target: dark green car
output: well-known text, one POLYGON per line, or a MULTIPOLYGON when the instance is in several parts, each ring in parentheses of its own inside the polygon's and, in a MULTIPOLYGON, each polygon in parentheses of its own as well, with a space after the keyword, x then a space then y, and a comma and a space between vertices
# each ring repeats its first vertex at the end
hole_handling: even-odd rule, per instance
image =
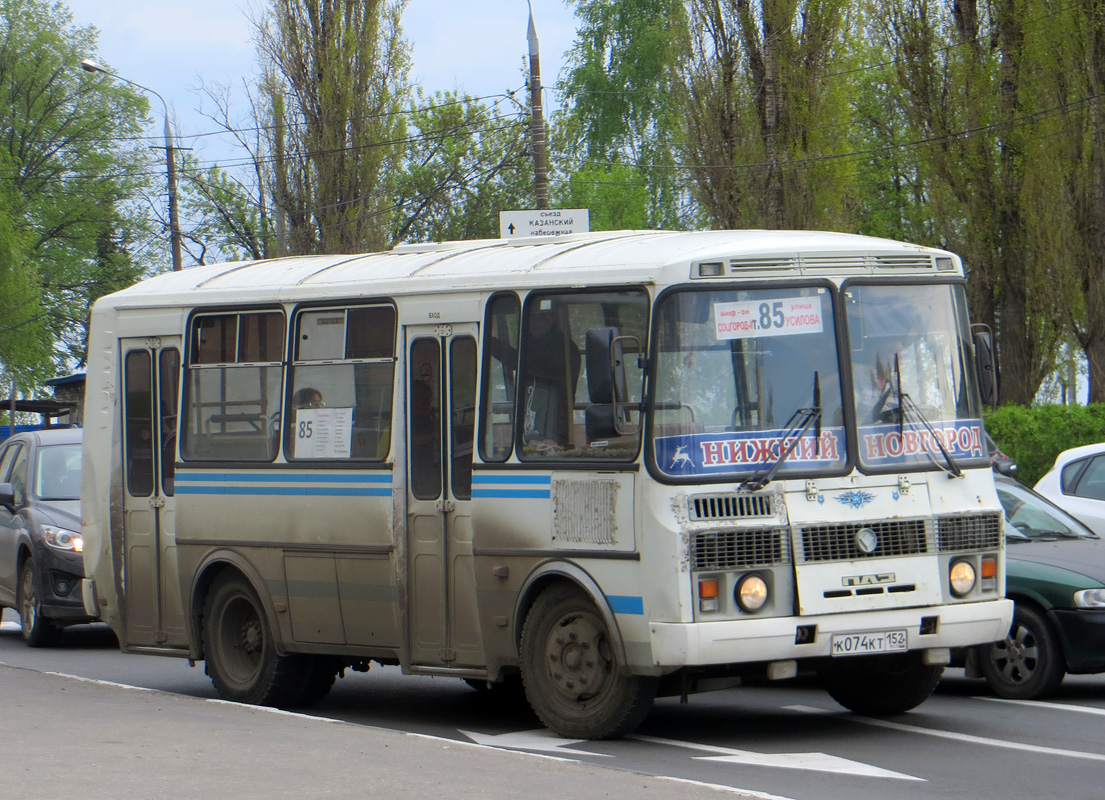
POLYGON ((1105 543, 1084 525, 1041 496, 1011 478, 995 474, 996 489, 1006 514, 1007 568, 1006 595, 1015 601, 1015 613, 1010 633, 1004 640, 975 648, 968 658, 968 675, 984 677, 993 691, 1003 697, 1021 699, 1041 698, 1055 691, 1067 673, 1084 674, 1105 672, 1105 543))

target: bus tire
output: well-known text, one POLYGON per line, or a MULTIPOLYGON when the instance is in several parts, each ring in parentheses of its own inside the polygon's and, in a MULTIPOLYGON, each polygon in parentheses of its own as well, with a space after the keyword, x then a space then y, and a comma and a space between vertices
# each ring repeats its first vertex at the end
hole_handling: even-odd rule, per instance
POLYGON ((220 696, 226 700, 257 705, 285 706, 293 700, 304 679, 305 660, 298 656, 281 656, 276 651, 272 633, 262 605, 254 589, 244 577, 235 574, 223 577, 216 581, 205 601, 202 631, 206 671, 220 696))
POLYGON ((302 661, 302 674, 299 684, 293 692, 287 704, 288 707, 303 708, 311 706, 319 702, 329 694, 336 680, 337 675, 341 668, 341 662, 337 657, 321 655, 305 655, 299 657, 302 661))
POLYGON ((522 675, 526 698, 541 721, 562 737, 580 739, 603 739, 621 737, 638 727, 650 710, 657 690, 658 679, 631 675, 617 661, 610 633, 602 617, 589 597, 576 587, 560 584, 545 591, 538 597, 527 616, 522 630, 521 653, 522 675))
POLYGON ((902 713, 920 705, 933 693, 943 673, 943 665, 924 665, 918 652, 885 656, 844 658, 827 671, 824 677, 825 686, 831 697, 844 707, 858 714, 878 716, 902 713))
POLYGON ((17 606, 21 619, 21 635, 29 647, 50 647, 59 643, 62 633, 61 629, 41 613, 41 603, 38 595, 34 559, 28 557, 21 567, 19 576, 17 606))

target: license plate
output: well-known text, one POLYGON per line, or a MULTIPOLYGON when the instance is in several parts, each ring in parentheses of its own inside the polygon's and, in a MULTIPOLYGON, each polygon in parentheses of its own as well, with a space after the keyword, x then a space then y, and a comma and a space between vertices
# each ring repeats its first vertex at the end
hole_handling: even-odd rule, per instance
POLYGON ((861 655, 875 653, 907 650, 907 632, 903 630, 893 630, 846 634, 834 634, 831 639, 832 655, 837 656, 861 655))

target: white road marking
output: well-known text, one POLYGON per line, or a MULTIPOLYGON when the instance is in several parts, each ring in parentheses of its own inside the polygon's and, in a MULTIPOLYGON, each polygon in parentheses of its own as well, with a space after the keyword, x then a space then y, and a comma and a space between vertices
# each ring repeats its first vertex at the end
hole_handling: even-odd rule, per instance
POLYGON ((789 710, 810 714, 839 716, 840 719, 876 727, 910 733, 914 733, 952 740, 1032 753, 1040 755, 1051 755, 1085 760, 1105 762, 1105 754, 1062 749, 960 733, 911 725, 856 715, 847 715, 818 708, 799 705, 783 707, 789 710))
POLYGON ((892 778, 924 782, 925 779, 818 752, 784 753, 763 753, 641 735, 630 735, 632 739, 658 744, 710 752, 717 755, 694 757, 698 760, 779 768, 826 772, 872 777, 892 778))
POLYGON ((524 750, 562 754, 567 753, 585 756, 612 757, 606 754, 573 749, 567 746, 586 742, 588 740, 576 740, 562 738, 547 728, 493 735, 463 730, 459 731, 477 744, 498 748, 524 750))
POLYGON ((1040 708, 1075 712, 1080 713, 1105 716, 1105 709, 1068 704, 1055 703, 1033 700, 1018 700, 994 697, 978 696, 973 699, 977 699, 1006 704, 1022 705, 1035 708, 1040 708))
MULTIPOLYGON (((480 746, 526 751, 540 751, 559 754, 570 753, 582 756, 593 756, 613 757, 607 754, 578 750, 565 746, 587 742, 587 740, 562 739, 546 728, 495 735, 462 730, 459 731, 480 746)), ((722 784, 711 783, 665 775, 645 773, 638 773, 651 778, 714 789, 762 800, 791 800, 790 798, 722 784)), ((631 735, 626 738, 658 742, 666 741, 638 735, 631 735)), ((698 747, 684 742, 670 742, 685 747, 698 747)))

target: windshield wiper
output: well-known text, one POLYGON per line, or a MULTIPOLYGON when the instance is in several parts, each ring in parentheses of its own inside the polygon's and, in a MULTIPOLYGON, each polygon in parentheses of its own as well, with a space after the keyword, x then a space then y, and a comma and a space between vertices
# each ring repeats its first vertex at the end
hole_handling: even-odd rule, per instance
POLYGON ((813 403, 811 407, 796 410, 787 422, 787 429, 782 438, 783 443, 790 439, 790 442, 775 461, 765 470, 752 476, 740 484, 737 491, 758 491, 768 484, 793 451, 801 439, 811 426, 816 425, 815 455, 820 453, 821 420, 822 411, 819 373, 814 371, 813 403))
POLYGON ((953 477, 962 477, 962 471, 953 457, 943 444, 941 438, 937 436, 932 426, 921 410, 912 399, 908 393, 901 393, 899 380, 900 435, 904 437, 904 422, 907 411, 913 415, 924 427, 929 433, 932 441, 936 443, 948 466, 948 472, 953 477))

